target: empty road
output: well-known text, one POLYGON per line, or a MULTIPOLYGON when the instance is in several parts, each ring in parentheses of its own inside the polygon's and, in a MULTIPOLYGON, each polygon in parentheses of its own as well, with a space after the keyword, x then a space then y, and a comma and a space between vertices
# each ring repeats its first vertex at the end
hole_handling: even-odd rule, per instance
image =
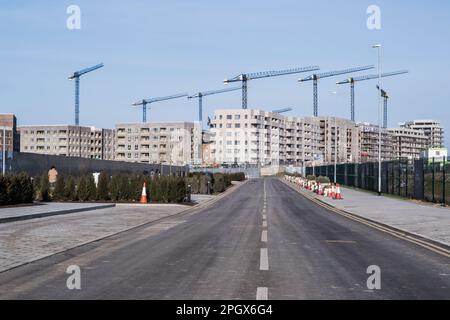
POLYGON ((450 299, 450 259, 406 241, 348 219, 315 204, 276 178, 252 180, 209 207, 187 215, 171 217, 13 269, 0 274, 0 299, 250 299, 450 299), (81 290, 69 290, 66 285, 67 266, 78 265, 81 271, 81 290), (366 284, 369 276, 366 271, 369 266, 379 266, 381 289, 369 289, 366 284))

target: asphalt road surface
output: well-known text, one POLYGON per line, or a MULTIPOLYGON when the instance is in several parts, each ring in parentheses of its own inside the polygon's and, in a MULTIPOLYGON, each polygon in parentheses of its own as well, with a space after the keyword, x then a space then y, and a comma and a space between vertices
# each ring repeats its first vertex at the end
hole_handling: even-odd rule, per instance
POLYGON ((193 214, 174 217, 61 253, 39 261, 0 273, 0 299, 251 299, 450 299, 450 259, 406 241, 348 219, 319 206, 305 198, 276 178, 251 180, 236 191, 212 205, 193 214), (68 290, 66 283, 70 275, 65 272, 69 265, 79 265, 81 272, 81 289, 68 290), (381 289, 367 288, 368 266, 379 266, 381 289))

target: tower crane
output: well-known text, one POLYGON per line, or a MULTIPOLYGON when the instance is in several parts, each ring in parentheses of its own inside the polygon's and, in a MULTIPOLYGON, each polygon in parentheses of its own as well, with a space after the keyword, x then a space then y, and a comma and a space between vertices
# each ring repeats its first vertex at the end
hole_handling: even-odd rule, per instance
POLYGON ((275 71, 268 71, 253 73, 245 74, 241 74, 233 78, 227 79, 223 81, 226 85, 233 82, 241 82, 242 84, 241 89, 242 87, 242 109, 247 109, 247 82, 250 80, 286 75, 314 71, 321 69, 317 66, 310 66, 308 67, 296 68, 292 69, 275 71))
POLYGON ((322 78, 332 77, 334 76, 356 72, 362 71, 375 68, 372 64, 368 66, 358 67, 341 70, 333 71, 317 74, 313 74, 307 77, 297 80, 300 82, 313 81, 313 114, 316 118, 318 115, 318 80, 322 78))
MULTIPOLYGON (((350 89, 351 87, 350 93, 351 115, 351 120, 355 122, 355 83, 358 82, 375 79, 378 79, 379 75, 375 74, 371 74, 373 75, 364 75, 362 76, 349 78, 345 80, 336 82, 337 85, 348 84, 350 84, 350 89)), ((408 70, 400 70, 398 71, 390 72, 386 73, 382 73, 381 76, 382 78, 387 77, 398 75, 405 74, 409 72, 408 70)))
POLYGON ((234 87, 232 88, 228 88, 219 90, 215 90, 200 92, 197 93, 188 97, 188 99, 198 98, 198 115, 199 121, 202 125, 203 117, 203 97, 205 96, 218 94, 237 90, 241 90, 241 87, 234 87))
POLYGON ((382 89, 377 85, 377 90, 379 90, 383 99, 383 128, 385 128, 386 130, 388 123, 388 100, 390 97, 386 91, 382 89))
POLYGON ((103 67, 104 65, 105 64, 101 63, 91 67, 74 72, 71 76, 68 77, 69 80, 75 80, 75 125, 78 126, 79 124, 79 102, 80 82, 80 77, 83 75, 103 67))
POLYGON ((289 112, 293 110, 293 108, 283 108, 281 109, 274 110, 271 112, 276 113, 280 113, 278 114, 289 112))
POLYGON ((175 99, 188 96, 188 94, 186 93, 182 93, 180 94, 172 95, 168 96, 152 98, 148 99, 144 99, 140 101, 133 103, 132 106, 142 106, 143 115, 142 122, 145 123, 147 122, 147 115, 146 117, 147 109, 147 105, 150 104, 157 102, 175 99))

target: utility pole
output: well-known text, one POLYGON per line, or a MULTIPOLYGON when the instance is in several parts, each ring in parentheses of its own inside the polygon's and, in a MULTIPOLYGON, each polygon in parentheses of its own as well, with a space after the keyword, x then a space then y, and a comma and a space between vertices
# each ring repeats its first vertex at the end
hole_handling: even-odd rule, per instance
POLYGON ((338 136, 337 125, 336 117, 334 117, 335 131, 335 149, 334 166, 334 182, 336 185, 337 181, 337 140, 338 136))
POLYGON ((381 152, 382 144, 382 111, 381 88, 381 80, 382 76, 381 71, 382 66, 381 55, 381 49, 382 45, 380 44, 376 44, 378 45, 373 45, 372 48, 376 48, 378 51, 378 86, 379 90, 378 97, 378 119, 379 139, 378 162, 378 195, 381 196, 381 166, 382 150, 381 152))

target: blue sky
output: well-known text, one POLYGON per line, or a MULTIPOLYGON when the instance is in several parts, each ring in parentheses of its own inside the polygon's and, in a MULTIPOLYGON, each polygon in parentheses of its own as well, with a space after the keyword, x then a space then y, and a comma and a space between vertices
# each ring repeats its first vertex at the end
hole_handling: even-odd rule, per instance
MULTIPOLYGON (((446 145, 450 140, 450 13, 450 2, 445 0, 415 1, 398 0, 394 1, 358 0, 336 1, 274 1, 252 0, 244 1, 146 1, 140 0, 116 1, 70 0, 12 1, 0 0, 0 113, 14 112, 20 124, 51 124, 72 123, 74 116, 74 83, 66 79, 72 71, 103 62, 106 67, 81 79, 81 124, 112 128, 116 122, 140 121, 142 112, 129 106, 139 99, 176 93, 223 88, 222 80, 241 73, 315 65, 319 65, 323 71, 376 63, 376 51, 369 46, 380 41, 383 45, 384 71, 408 68, 411 74, 384 80, 384 86, 391 96, 389 118, 389 127, 397 126, 397 122, 419 118, 440 119, 446 128, 446 145), (67 30, 66 25, 66 8, 73 3, 81 7, 82 30, 67 30), (381 7, 382 30, 368 31, 366 8, 373 3, 381 7)), ((249 83, 249 107, 267 110, 284 107, 293 107, 292 115, 312 115, 312 84, 297 84, 298 75, 253 81, 249 83)), ((319 84, 319 114, 349 117, 349 86, 336 87, 335 82, 346 77, 323 79, 319 84)), ((194 121, 197 116, 197 102, 183 99, 154 104, 148 115, 149 121, 194 121)), ((376 81, 357 84, 356 95, 356 120, 377 122, 376 81)), ((204 98, 205 111, 208 116, 217 108, 239 108, 241 103, 240 91, 204 98)))

